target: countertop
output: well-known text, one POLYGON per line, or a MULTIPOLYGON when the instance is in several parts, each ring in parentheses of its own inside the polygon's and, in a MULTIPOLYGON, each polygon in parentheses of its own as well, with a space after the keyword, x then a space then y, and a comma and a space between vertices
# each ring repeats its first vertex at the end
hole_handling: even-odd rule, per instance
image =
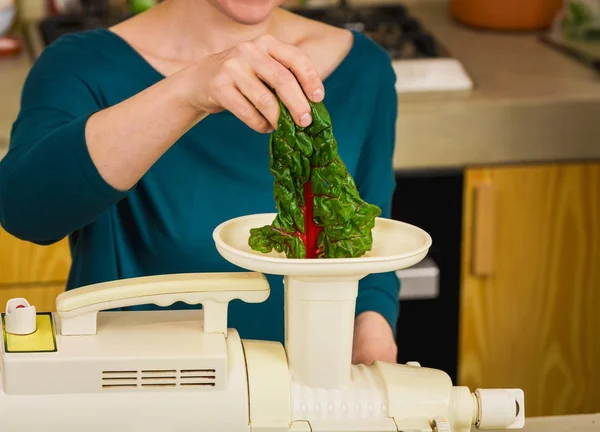
POLYGON ((430 0, 411 5, 409 10, 422 21, 462 64, 474 82, 475 88, 469 92, 400 95, 395 165, 400 168, 458 167, 487 164, 510 164, 526 162, 587 160, 600 160, 600 79, 600 75, 568 57, 542 44, 534 34, 504 34, 472 30, 452 22, 444 2, 430 0))
MULTIPOLYGON (((546 417, 530 418, 526 419, 525 428, 519 431, 525 432, 600 432, 600 413, 598 414, 546 417)), ((510 431, 495 431, 498 432, 508 432, 510 431)), ((511 432, 516 432, 520 430, 513 430, 511 432)), ((473 429, 474 432, 478 429, 473 429)))
MULTIPOLYGON (((464 66, 474 82, 475 88, 470 91, 411 94, 400 94, 396 149, 394 163, 397 169, 461 168, 476 165, 550 161, 600 160, 600 82, 600 77, 590 69, 538 42, 536 35, 530 34, 515 35, 476 31, 458 25, 450 19, 444 0, 407 0, 410 10, 445 46, 464 66)), ((0 158, 6 152, 11 125, 18 111, 20 91, 31 64, 28 54, 24 52, 18 59, 0 59, 0 158)))

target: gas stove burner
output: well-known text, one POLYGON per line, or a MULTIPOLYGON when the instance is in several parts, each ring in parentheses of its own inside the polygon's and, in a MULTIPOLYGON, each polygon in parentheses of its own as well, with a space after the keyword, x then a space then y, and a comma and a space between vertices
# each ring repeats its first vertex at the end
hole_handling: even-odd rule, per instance
POLYGON ((110 27, 120 22, 129 17, 129 16, 112 17, 108 16, 93 16, 71 15, 60 15, 46 18, 39 23, 41 37, 45 46, 48 46, 60 37, 67 34, 76 33, 89 30, 102 29, 110 27))
POLYGON ((381 24, 375 29, 371 31, 365 29, 364 33, 378 43, 388 51, 392 58, 442 57, 440 48, 431 34, 419 30, 415 30, 419 25, 416 21, 409 19, 406 26, 401 25, 399 26, 395 25, 381 24))
POLYGON ((393 59, 400 59, 430 57, 442 57, 447 56, 446 52, 430 33, 424 30, 418 20, 411 16, 403 5, 382 5, 380 6, 354 7, 347 6, 319 8, 294 9, 293 12, 303 16, 335 26, 358 31, 369 37, 386 49, 393 59))
MULTIPOLYGON (((450 57, 447 52, 431 34, 424 29, 418 20, 410 15, 407 8, 401 5, 388 5, 357 7, 343 5, 334 7, 292 9, 292 11, 302 16, 331 25, 357 31, 369 37, 385 49, 394 60, 421 58, 450 57)), ((40 21, 39 28, 44 45, 47 46, 64 34, 73 33, 92 29, 108 27, 125 19, 130 16, 111 16, 101 13, 93 15, 53 16, 40 21)))
POLYGON ((297 9, 293 10, 297 14, 319 21, 340 27, 346 27, 348 24, 359 23, 363 25, 375 25, 388 22, 393 23, 397 23, 406 19, 407 15, 406 10, 403 6, 394 5, 392 6, 349 7, 338 7, 316 8, 297 9))

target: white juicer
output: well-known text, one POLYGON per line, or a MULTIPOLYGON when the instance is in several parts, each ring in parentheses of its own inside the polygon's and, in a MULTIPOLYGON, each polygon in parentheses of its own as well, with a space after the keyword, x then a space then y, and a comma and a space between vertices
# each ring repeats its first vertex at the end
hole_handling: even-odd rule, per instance
POLYGON ((454 386, 446 373, 411 363, 404 365, 376 362, 371 366, 351 364, 354 317, 359 280, 371 273, 394 271, 416 264, 426 256, 432 238, 418 227, 378 217, 373 233, 373 249, 363 257, 347 259, 289 259, 277 253, 263 254, 248 247, 249 229, 270 224, 276 214, 260 214, 231 219, 214 230, 215 246, 224 258, 248 272, 161 275, 101 283, 63 292, 57 297, 57 313, 38 312, 24 299, 11 299, 3 316, 1 369, 0 414, 2 432, 34 432, 45 430, 68 432, 201 432, 468 432, 472 429, 518 429, 524 427, 524 395, 520 389, 480 389, 472 392, 466 387, 454 386), (275 341, 241 340, 236 330, 227 327, 228 302, 237 298, 249 303, 265 302, 271 290, 263 274, 283 274, 285 286, 285 347, 275 341), (178 301, 203 305, 203 310, 111 311, 107 309, 150 303, 165 306, 178 301))

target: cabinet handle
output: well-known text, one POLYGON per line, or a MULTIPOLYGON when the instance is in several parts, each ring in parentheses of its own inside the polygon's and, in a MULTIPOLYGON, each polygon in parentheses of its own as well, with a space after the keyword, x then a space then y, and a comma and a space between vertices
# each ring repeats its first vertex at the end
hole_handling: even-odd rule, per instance
POLYGON ((473 205, 473 217, 472 266, 471 271, 474 276, 483 277, 491 276, 493 272, 494 258, 494 238, 495 228, 494 191, 492 185, 488 183, 481 183, 474 188, 473 205))

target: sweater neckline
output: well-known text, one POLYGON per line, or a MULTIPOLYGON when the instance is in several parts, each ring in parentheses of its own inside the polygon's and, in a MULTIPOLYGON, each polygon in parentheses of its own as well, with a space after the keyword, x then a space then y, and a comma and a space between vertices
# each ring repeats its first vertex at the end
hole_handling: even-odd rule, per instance
MULTIPOLYGON (((359 53, 361 39, 366 36, 356 30, 352 29, 353 40, 350 49, 343 59, 323 81, 326 90, 335 86, 335 84, 344 81, 337 78, 344 73, 348 69, 352 69, 352 63, 359 53)), ((139 64, 147 70, 159 81, 167 77, 153 66, 128 42, 120 36, 109 29, 97 29, 96 31, 104 34, 117 42, 129 52, 139 64)))

